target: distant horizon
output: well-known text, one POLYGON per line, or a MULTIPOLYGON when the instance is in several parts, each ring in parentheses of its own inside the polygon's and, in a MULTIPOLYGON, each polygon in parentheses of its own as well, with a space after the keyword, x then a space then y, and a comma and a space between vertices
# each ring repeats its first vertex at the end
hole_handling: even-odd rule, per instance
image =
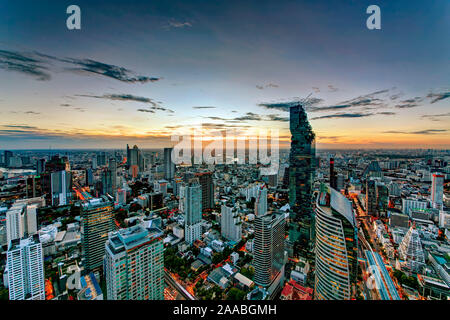
MULTIPOLYGON (((378 150, 383 151, 424 151, 428 150, 437 151, 450 151, 450 148, 446 149, 447 148, 319 148, 315 147, 316 151, 320 151, 324 150, 329 151, 374 151, 378 150)), ((45 152, 68 151, 88 151, 121 150, 126 150, 126 145, 123 149, 118 147, 114 148, 66 148, 44 149, 39 148, 33 149, 32 148, 26 149, 0 149, 0 152, 9 151, 40 151, 45 152)), ((174 146, 167 146, 155 148, 145 147, 140 147, 137 145, 140 150, 162 150, 165 148, 170 148, 174 146)), ((289 150, 291 147, 281 147, 280 150, 289 150)), ((224 147, 223 150, 227 150, 224 147)), ((235 150, 239 150, 236 147, 235 150)), ((246 147, 245 150, 249 150, 246 147)))

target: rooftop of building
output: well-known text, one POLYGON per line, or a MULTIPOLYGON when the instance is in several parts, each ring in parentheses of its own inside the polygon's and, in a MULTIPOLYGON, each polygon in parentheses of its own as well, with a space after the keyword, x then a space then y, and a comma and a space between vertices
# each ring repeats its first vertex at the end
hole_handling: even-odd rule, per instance
POLYGON ((290 280, 284 287, 281 293, 281 296, 285 298, 289 298, 291 300, 312 300, 313 290, 312 288, 304 287, 300 285, 296 282, 294 280, 290 280))
POLYGON ((112 203, 107 197, 103 196, 99 198, 95 198, 87 200, 82 203, 82 207, 87 210, 97 208, 103 206, 112 205, 112 203))
POLYGON ((121 229, 118 231, 111 233, 109 239, 109 244, 111 248, 115 251, 121 251, 121 249, 128 250, 163 236, 163 232, 159 229, 155 227, 146 228, 141 224, 140 224, 127 228, 121 229))
POLYGON ((326 208, 330 208, 337 212, 346 218, 350 222, 352 226, 356 227, 356 222, 355 217, 351 203, 346 197, 339 192, 329 186, 330 185, 321 184, 320 189, 317 200, 317 204, 325 211, 330 213, 326 208))
POLYGON ((78 298, 81 300, 95 300, 98 296, 102 295, 102 292, 100 287, 93 273, 92 272, 80 278, 80 283, 82 288, 78 294, 78 298))
POLYGON ((39 235, 37 234, 34 235, 27 238, 17 239, 11 240, 11 241, 8 247, 8 251, 19 249, 27 246, 40 243, 39 235))

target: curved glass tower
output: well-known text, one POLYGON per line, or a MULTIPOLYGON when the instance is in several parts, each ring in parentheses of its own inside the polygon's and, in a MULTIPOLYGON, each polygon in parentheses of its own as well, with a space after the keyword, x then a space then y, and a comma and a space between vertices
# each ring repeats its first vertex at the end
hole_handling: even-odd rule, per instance
POLYGON ((315 298, 318 300, 346 300, 351 299, 354 295, 354 286, 357 276, 357 230, 355 218, 350 201, 337 191, 327 185, 322 184, 315 203, 315 228, 316 232, 315 253, 315 298))

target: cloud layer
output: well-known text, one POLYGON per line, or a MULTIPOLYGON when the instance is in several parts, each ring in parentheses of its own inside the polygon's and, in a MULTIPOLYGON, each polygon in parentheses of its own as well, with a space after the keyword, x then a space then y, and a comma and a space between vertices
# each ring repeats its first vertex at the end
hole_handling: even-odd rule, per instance
POLYGON ((0 69, 8 71, 18 72, 28 76, 31 76, 40 81, 47 81, 51 79, 51 71, 50 66, 54 67, 52 62, 58 62, 62 64, 64 71, 89 75, 98 75, 127 83, 142 83, 155 82, 162 79, 159 77, 155 77, 140 75, 126 68, 86 58, 85 59, 69 58, 61 58, 37 52, 20 52, 16 51, 0 50, 0 69))

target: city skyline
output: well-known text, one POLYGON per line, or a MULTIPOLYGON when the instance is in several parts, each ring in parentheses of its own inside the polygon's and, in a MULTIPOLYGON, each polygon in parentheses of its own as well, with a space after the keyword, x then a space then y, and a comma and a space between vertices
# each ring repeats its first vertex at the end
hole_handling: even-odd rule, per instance
POLYGON ((288 109, 308 96, 306 106, 308 117, 317 136, 317 149, 360 149, 450 148, 450 136, 448 43, 441 40, 448 38, 449 22, 443 13, 450 5, 445 0, 428 4, 418 1, 381 3, 382 30, 368 30, 365 26, 368 1, 342 3, 337 1, 293 2, 254 1, 201 4, 197 1, 164 3, 136 1, 129 5, 114 1, 90 3, 78 1, 81 12, 81 30, 67 30, 66 4, 26 2, 29 10, 22 10, 24 3, 4 3, 0 5, 0 145, 2 149, 121 148, 127 143, 145 148, 171 147, 170 135, 203 125, 205 136, 224 129, 236 129, 238 134, 251 134, 263 128, 279 128, 281 147, 289 147, 288 109))

